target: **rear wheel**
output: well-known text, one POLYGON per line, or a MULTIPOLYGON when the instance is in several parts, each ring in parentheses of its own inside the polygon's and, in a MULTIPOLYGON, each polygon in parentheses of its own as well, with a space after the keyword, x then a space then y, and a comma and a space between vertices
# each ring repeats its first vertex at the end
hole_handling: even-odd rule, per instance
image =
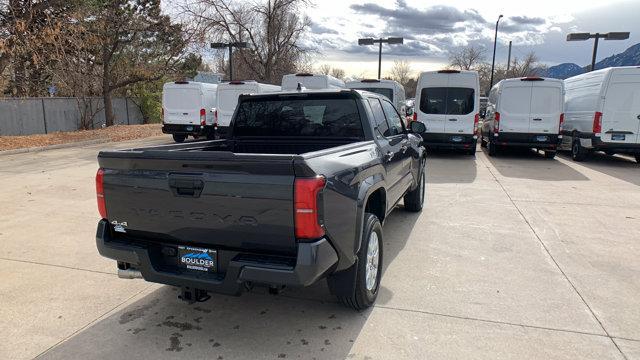
POLYGON ((357 271, 355 282, 350 296, 339 296, 340 301, 347 306, 359 311, 369 308, 376 300, 378 293, 383 261, 383 252, 382 229, 381 225, 377 217, 370 213, 365 213, 364 218, 361 246, 357 256, 356 272, 357 271))
POLYGON ((588 150, 584 148, 581 144, 579 139, 574 139, 573 142, 571 155, 572 153, 572 158, 574 161, 579 162, 585 160, 588 154, 588 150))
POLYGON ((556 155, 556 151, 551 151, 545 150, 544 154, 545 158, 550 159, 554 159, 556 155))
POLYGON ((178 143, 181 143, 185 141, 186 137, 186 135, 178 134, 173 134, 173 140, 178 143))
POLYGON ((466 151, 466 154, 471 156, 475 156, 476 152, 476 144, 474 144, 476 143, 472 144, 472 148, 471 148, 466 151))
POLYGON ((424 165, 423 165, 420 172, 418 182, 418 186, 413 190, 408 192, 404 197, 404 206, 406 210, 413 212, 418 212, 422 210, 423 206, 426 187, 425 180, 424 169, 424 165))
POLYGON ((605 151, 605 154, 611 156, 615 155, 615 152, 613 151, 605 151))
POLYGON ((638 155, 635 155, 636 162, 640 163, 640 154, 636 154, 638 155))
POLYGON ((484 138, 485 137, 481 137, 481 144, 480 144, 482 148, 486 148, 487 147, 487 143, 484 138))
POLYGON ((490 141, 488 143, 488 152, 490 156, 496 156, 497 154, 497 146, 494 142, 490 141))

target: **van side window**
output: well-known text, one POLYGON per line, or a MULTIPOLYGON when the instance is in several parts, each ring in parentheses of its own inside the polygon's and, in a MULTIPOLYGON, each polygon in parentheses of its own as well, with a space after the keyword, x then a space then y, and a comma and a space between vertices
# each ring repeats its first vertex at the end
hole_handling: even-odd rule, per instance
POLYGON ((420 103, 420 109, 423 113, 430 114, 457 115, 466 115, 472 113, 474 108, 475 94, 475 90, 470 88, 444 87, 435 87, 433 88, 426 88, 422 89, 420 103))
POLYGON ((394 106, 389 102, 383 99, 382 103, 383 109, 386 116, 389 127, 388 131, 383 134, 386 136, 392 136, 397 135, 403 133, 402 121, 394 106))
POLYGON ((379 132, 384 135, 389 131, 389 127, 386 121, 382 106, 377 98, 368 98, 372 110, 374 115, 374 119, 379 132))

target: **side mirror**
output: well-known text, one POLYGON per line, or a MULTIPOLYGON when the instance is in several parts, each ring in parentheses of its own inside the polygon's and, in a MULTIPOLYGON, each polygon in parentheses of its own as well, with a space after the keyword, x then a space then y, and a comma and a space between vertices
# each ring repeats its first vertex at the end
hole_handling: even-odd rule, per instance
POLYGON ((424 123, 417 121, 412 121, 409 125, 410 131, 417 134, 421 134, 425 132, 426 132, 426 127, 424 124, 424 123))

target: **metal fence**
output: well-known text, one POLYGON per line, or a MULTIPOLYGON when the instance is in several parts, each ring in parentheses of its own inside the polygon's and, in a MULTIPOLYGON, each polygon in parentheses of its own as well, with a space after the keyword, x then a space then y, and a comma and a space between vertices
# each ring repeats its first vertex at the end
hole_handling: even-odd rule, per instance
MULTIPOLYGON (((51 97, 47 98, 0 98, 0 136, 19 135, 44 134, 60 131, 74 131, 80 129, 84 121, 87 128, 100 128, 105 122, 105 114, 102 98, 83 99, 64 97, 51 97)), ((116 124, 142 124, 144 119, 141 111, 132 99, 124 98, 113 98, 113 108, 116 124)))

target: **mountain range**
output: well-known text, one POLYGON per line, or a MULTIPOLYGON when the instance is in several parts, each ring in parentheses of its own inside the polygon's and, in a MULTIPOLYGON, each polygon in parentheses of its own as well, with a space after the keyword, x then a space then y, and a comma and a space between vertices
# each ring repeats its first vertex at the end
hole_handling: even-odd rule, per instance
MULTIPOLYGON (((617 66, 631 66, 640 65, 640 42, 630 47, 620 54, 616 54, 606 58, 596 63, 595 69, 599 69, 617 66)), ((563 63, 545 69, 540 71, 540 76, 563 79, 584 73, 588 71, 591 65, 583 66, 573 63, 563 63)))

